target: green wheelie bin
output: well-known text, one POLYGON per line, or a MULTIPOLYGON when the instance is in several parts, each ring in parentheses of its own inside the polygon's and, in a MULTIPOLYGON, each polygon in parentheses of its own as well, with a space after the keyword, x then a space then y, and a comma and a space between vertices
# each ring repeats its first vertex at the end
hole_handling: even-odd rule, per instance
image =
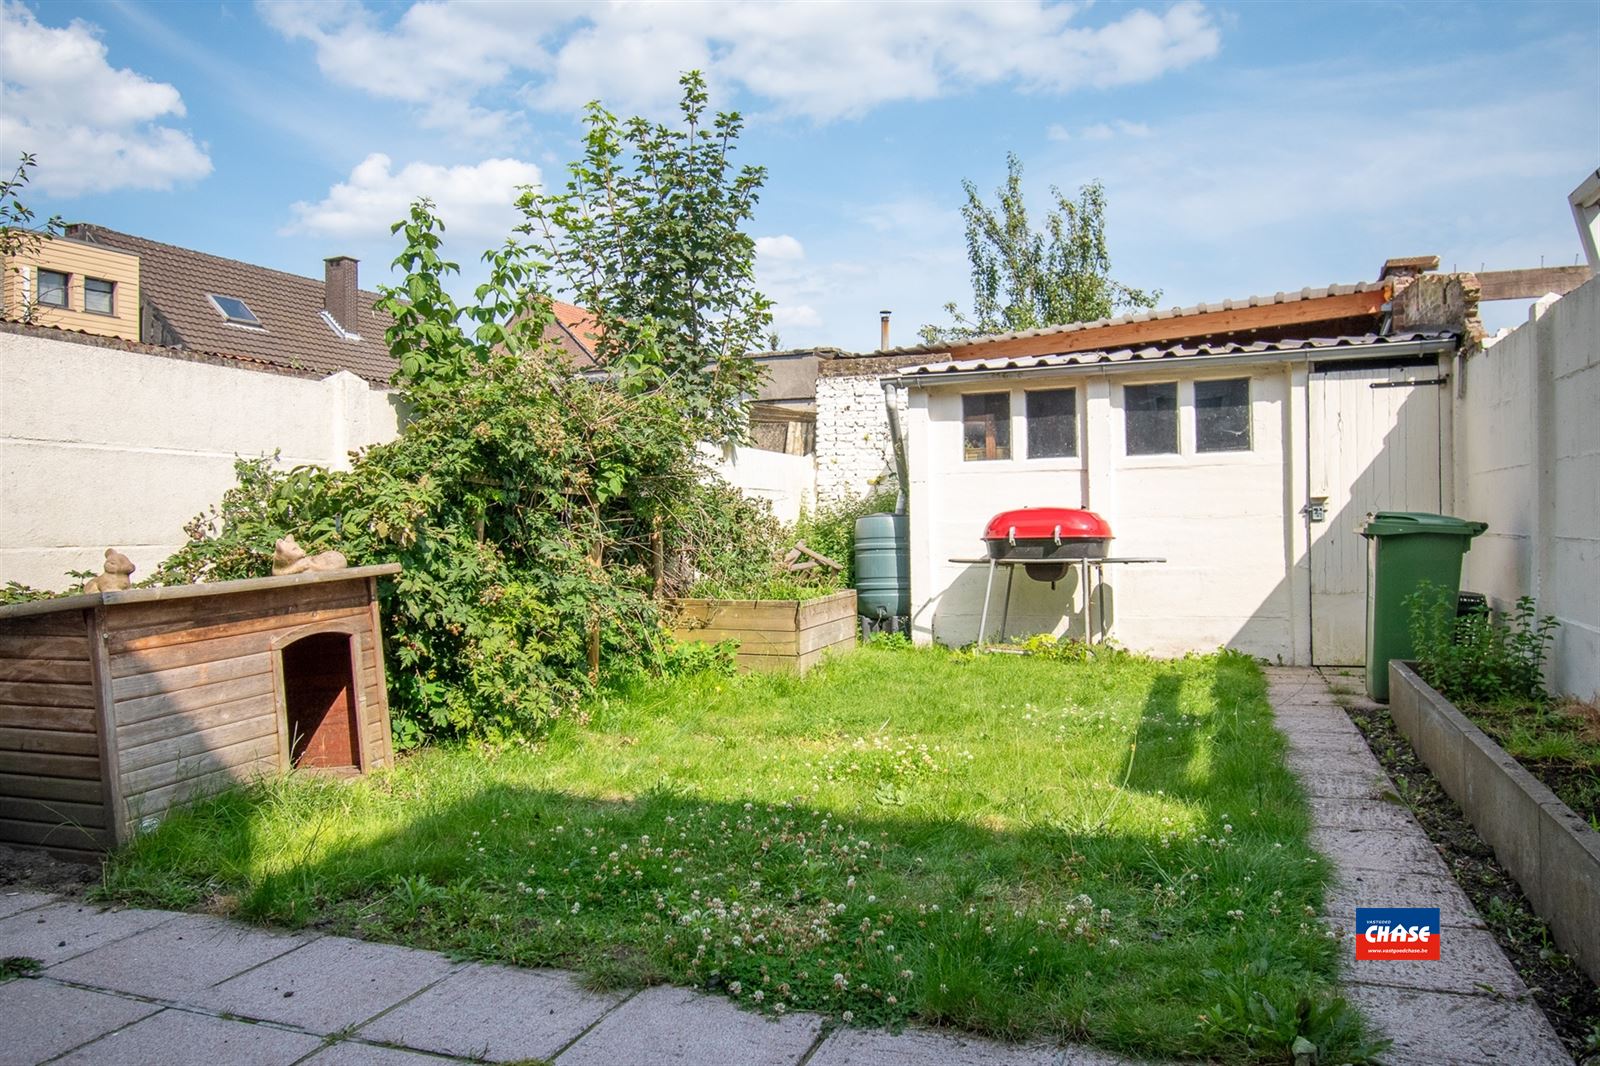
POLYGON ((1366 656, 1366 691, 1372 699, 1387 703, 1389 696, 1389 662, 1414 657, 1406 600, 1424 581, 1448 590, 1453 602, 1459 592, 1463 557, 1473 538, 1486 531, 1486 523, 1426 512, 1376 512, 1368 515, 1359 531, 1368 541, 1366 656))

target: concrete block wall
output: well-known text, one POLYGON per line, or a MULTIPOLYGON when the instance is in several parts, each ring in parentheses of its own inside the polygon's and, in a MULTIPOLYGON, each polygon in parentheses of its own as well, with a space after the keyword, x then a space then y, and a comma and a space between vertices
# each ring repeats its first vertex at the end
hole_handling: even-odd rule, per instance
POLYGON ((118 547, 136 563, 140 578, 185 542, 183 525, 215 503, 234 482, 233 461, 281 452, 280 465, 348 466, 349 451, 396 437, 401 423, 396 396, 344 371, 324 379, 249 369, 236 365, 59 338, 21 328, 0 331, 0 583, 12 581, 56 591, 67 587, 69 569, 99 570, 106 547, 118 547))
POLYGON ((1530 311, 1530 321, 1489 347, 1462 357, 1455 382, 1454 457, 1455 514, 1489 523, 1464 560, 1463 587, 1487 594, 1498 609, 1509 608, 1522 594, 1535 597, 1538 611, 1561 620, 1553 646, 1550 679, 1554 689, 1586 700, 1600 695, 1600 416, 1600 280, 1596 278, 1561 298, 1541 301, 1530 311))
MULTIPOLYGON (((817 379, 816 490, 819 502, 829 503, 896 486, 895 464, 883 388, 878 373, 829 374, 817 379)), ((903 420, 906 409, 906 390, 898 389, 895 397, 903 420)))

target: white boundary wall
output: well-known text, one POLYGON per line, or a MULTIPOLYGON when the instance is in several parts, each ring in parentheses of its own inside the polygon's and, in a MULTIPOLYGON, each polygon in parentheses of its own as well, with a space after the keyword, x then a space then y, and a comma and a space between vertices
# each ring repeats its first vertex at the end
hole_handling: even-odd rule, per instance
MULTIPOLYGON (((816 431, 816 491, 820 502, 830 503, 865 495, 881 487, 894 487, 894 457, 883 388, 877 375, 821 376, 816 381, 817 426, 816 431)), ((897 389, 897 399, 903 420, 906 412, 906 390, 897 389)))
POLYGON ((234 481, 233 461, 281 452, 281 465, 348 466, 348 452, 398 435, 397 397, 345 371, 320 380, 22 333, 0 332, 0 579, 55 590, 68 586, 67 570, 99 570, 106 547, 118 547, 135 562, 139 579, 185 541, 184 524, 217 502, 234 481))
POLYGON ((1454 428, 1455 514, 1489 523, 1464 560, 1463 588, 1488 594, 1497 610, 1511 607, 1520 595, 1535 596, 1538 612, 1562 621, 1554 642, 1551 681, 1562 692, 1588 700, 1600 693, 1600 279, 1593 279, 1557 301, 1548 297, 1533 307, 1529 322, 1488 348, 1463 360, 1457 374, 1454 428))
POLYGON ((701 453, 714 471, 751 498, 766 500, 771 506, 774 515, 782 522, 791 523, 797 519, 802 509, 814 507, 817 470, 813 455, 796 455, 747 447, 721 448, 711 445, 701 445, 701 453))

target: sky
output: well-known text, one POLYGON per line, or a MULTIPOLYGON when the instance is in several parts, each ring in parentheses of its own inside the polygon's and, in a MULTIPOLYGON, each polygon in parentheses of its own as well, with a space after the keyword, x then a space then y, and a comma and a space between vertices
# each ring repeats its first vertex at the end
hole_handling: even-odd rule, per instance
MULTIPOLYGON (((670 116, 684 69, 705 71, 715 108, 745 115, 739 158, 769 171, 751 233, 782 346, 877 347, 879 309, 893 310, 893 342, 912 343, 919 325, 945 321, 946 302, 971 303, 962 221, 963 178, 990 194, 1004 177, 1008 151, 1023 159, 1028 205, 1041 216, 1053 185, 1071 194, 1091 179, 1104 182, 1113 277, 1161 293, 1162 307, 1376 278, 1385 258, 1437 253, 1444 269, 1500 269, 1576 263, 1581 248, 1565 196, 1600 164, 1600 3, 1309 3, 611 3, 103 2, 0 1, 0 159, 31 151, 40 161, 24 200, 36 211, 319 278, 325 256, 357 255, 364 288, 386 281, 398 246, 388 229, 416 195, 433 197, 448 227, 447 253, 463 265, 462 296, 483 276, 477 259, 515 226, 514 188, 560 181, 581 148, 581 107, 595 98, 620 115, 670 116)), ((1490 329, 1520 321, 1525 304, 1490 304, 1490 329)))

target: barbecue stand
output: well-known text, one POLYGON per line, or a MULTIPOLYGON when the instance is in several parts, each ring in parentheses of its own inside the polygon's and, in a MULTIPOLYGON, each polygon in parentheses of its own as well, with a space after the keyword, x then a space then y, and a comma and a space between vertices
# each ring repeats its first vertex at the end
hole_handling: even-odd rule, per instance
MULTIPOLYGON (((1017 566, 1039 566, 1040 558, 998 557, 985 556, 980 558, 951 558, 949 562, 961 564, 988 563, 988 570, 984 601, 977 642, 981 646, 984 641, 996 567, 1005 566, 1008 571, 999 638, 1004 641, 1009 611, 1009 603, 1017 566)), ((1086 557, 1061 561, 1060 565, 1077 565, 1080 570, 1082 583, 1085 593, 1086 639, 1089 644, 1095 643, 1094 618, 1089 609, 1089 596, 1094 586, 1090 580, 1092 572, 1096 583, 1103 584, 1103 570, 1106 565, 1129 565, 1165 563, 1167 559, 1158 557, 1086 557)), ((1107 630, 1103 597, 1099 609, 1099 633, 1102 644, 1106 638, 1107 630)))

